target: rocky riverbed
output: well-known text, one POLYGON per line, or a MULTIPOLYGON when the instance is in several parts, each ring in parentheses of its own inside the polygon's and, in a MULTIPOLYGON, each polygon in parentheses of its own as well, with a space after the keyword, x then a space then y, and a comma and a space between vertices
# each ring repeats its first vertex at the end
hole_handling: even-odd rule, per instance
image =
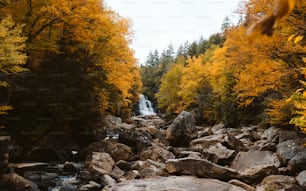
MULTIPOLYGON (((257 126, 253 126, 237 128, 226 128, 221 124, 213 126, 196 126, 191 113, 183 112, 171 124, 156 116, 133 117, 129 124, 123 122, 118 118, 109 115, 105 121, 105 125, 101 130, 98 140, 86 147, 78 148, 72 141, 68 141, 72 149, 77 150, 70 159, 78 159, 82 163, 63 162, 59 164, 41 163, 30 166, 19 166, 12 164, 10 169, 14 169, 15 173, 5 173, 0 180, 1 190, 28 190, 71 191, 75 190, 92 191, 195 191, 203 190, 216 191, 301 191, 306 190, 306 139, 305 135, 297 131, 280 129, 276 127, 264 128, 257 126)), ((41 145, 32 150, 32 156, 41 161, 52 152, 55 159, 68 157, 66 153, 58 146, 52 146, 45 141, 43 152, 41 145), (45 151, 48 151, 46 155, 42 156, 45 151)), ((27 155, 31 156, 31 152, 27 155)))

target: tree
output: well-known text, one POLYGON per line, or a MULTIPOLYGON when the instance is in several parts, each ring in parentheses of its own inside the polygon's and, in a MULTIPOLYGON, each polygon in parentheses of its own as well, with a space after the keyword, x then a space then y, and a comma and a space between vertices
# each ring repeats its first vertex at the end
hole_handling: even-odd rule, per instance
MULTIPOLYGON (((23 66, 25 63, 27 58, 25 53, 23 52, 25 48, 25 44, 26 38, 22 37, 22 33, 23 25, 16 25, 11 16, 2 19, 0 23, 0 72, 1 76, 0 83, 0 89, 9 88, 9 86, 14 86, 14 84, 10 78, 11 75, 17 73, 27 71, 23 66)), ((0 105, 0 115, 7 114, 7 111, 12 109, 12 106, 7 105, 9 101, 9 97, 5 101, 5 99, 1 100, 2 102, 0 105)), ((1 97, 3 96, 5 95, 1 95, 1 97)))

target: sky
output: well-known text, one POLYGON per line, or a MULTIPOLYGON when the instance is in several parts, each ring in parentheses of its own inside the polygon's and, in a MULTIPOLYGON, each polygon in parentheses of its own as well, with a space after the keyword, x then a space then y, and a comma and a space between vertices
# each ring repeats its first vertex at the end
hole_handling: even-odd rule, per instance
POLYGON ((132 22, 131 29, 133 33, 133 40, 130 46, 135 52, 135 56, 138 60, 139 64, 144 64, 150 51, 157 49, 160 53, 165 50, 171 43, 175 50, 187 41, 192 42, 199 39, 202 35, 203 39, 208 39, 210 35, 221 31, 221 25, 227 15, 235 24, 237 16, 234 12, 237 8, 240 0, 104 0, 105 5, 115 11, 120 15, 131 20, 132 22))

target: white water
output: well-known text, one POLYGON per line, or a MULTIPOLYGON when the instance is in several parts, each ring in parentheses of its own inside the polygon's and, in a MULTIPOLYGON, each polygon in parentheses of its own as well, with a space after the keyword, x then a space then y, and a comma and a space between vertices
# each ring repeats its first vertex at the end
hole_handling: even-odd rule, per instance
POLYGON ((143 94, 141 94, 139 100, 139 107, 140 115, 146 116, 149 115, 156 115, 156 113, 155 113, 153 108, 152 105, 151 101, 146 98, 143 94))

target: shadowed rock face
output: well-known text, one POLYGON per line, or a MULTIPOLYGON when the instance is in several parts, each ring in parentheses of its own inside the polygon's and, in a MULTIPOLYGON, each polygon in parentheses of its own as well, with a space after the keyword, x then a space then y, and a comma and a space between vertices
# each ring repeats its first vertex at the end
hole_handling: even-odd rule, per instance
POLYGON ((173 122, 168 128, 166 134, 166 139, 169 140, 170 144, 174 146, 188 146, 190 141, 197 136, 197 131, 194 118, 193 117, 190 112, 183 111, 177 116, 173 122))
POLYGON ((168 177, 159 177, 147 179, 139 180, 135 180, 124 182, 110 186, 106 187, 101 191, 159 191, 198 191, 202 190, 213 191, 246 191, 241 188, 227 183, 212 179, 202 179, 194 177, 186 176, 178 176, 180 177, 173 176, 168 177))

